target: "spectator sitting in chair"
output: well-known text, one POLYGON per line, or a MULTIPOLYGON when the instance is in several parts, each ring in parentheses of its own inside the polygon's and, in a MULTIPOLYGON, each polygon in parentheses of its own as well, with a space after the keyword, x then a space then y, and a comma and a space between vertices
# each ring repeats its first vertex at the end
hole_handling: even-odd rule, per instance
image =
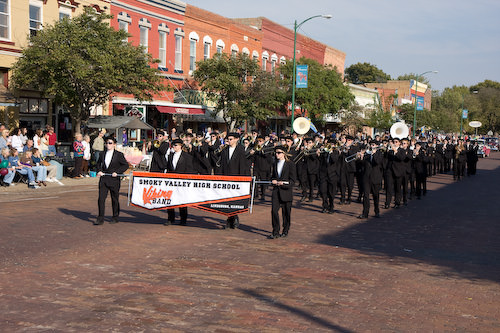
POLYGON ((28 186, 34 188, 39 188, 39 187, 35 181, 35 176, 34 178, 33 170, 29 167, 21 165, 19 161, 18 150, 14 148, 11 148, 10 152, 9 163, 9 169, 10 169, 22 175, 27 175, 28 179, 28 186))
POLYGON ((49 182, 55 182, 59 184, 60 185, 65 185, 57 179, 57 166, 50 163, 46 161, 42 158, 40 150, 36 148, 35 147, 32 151, 32 160, 35 165, 43 165, 47 170, 47 176, 46 181, 49 182))
POLYGON ((31 151, 34 147, 34 141, 32 139, 28 139, 26 142, 26 144, 23 148, 23 153, 28 152, 26 151, 31 151))
POLYGON ((47 186, 46 182, 47 174, 47 169, 44 165, 34 163, 32 159, 32 151, 30 150, 24 153, 20 160, 21 164, 29 168, 30 168, 37 173, 37 183, 39 186, 42 185, 47 186))
MULTIPOLYGON (((7 167, 8 172, 3 178, 0 182, 0 185, 6 187, 10 186, 14 186, 16 184, 12 184, 12 182, 15 176, 15 171, 11 169, 13 168, 7 167)), ((0 159, 3 163, 3 161, 7 161, 8 162, 10 155, 10 149, 7 147, 5 147, 1 149, 1 154, 0 159)))

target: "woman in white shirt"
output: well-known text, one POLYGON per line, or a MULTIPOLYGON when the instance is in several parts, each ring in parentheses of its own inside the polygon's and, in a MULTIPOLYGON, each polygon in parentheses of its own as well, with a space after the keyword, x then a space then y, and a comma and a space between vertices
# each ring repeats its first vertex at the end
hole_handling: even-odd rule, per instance
POLYGON ((40 145, 39 149, 41 150, 42 154, 43 158, 44 157, 48 156, 49 150, 48 146, 49 142, 49 135, 48 131, 44 131, 40 141, 40 145))
POLYGON ((11 147, 16 149, 19 153, 22 153, 24 147, 21 136, 21 131, 19 128, 15 128, 11 133, 11 137, 10 142, 11 140, 11 147))
POLYGON ((82 141, 82 144, 84 148, 84 153, 82 167, 82 174, 86 176, 84 177, 89 177, 89 172, 88 174, 89 169, 89 165, 91 157, 91 150, 90 139, 89 135, 85 135, 82 141))
POLYGON ((40 149, 41 141, 42 135, 43 137, 43 131, 41 129, 37 129, 33 138, 34 145, 32 146, 35 148, 40 149))

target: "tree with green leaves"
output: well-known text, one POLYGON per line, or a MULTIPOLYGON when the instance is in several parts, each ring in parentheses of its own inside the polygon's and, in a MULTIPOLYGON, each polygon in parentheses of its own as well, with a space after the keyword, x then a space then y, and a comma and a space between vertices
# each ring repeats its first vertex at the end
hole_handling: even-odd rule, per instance
POLYGON ((194 72, 193 76, 195 80, 210 99, 216 103, 215 114, 222 112, 222 116, 229 128, 233 129, 247 119, 264 119, 268 116, 274 114, 276 105, 273 98, 279 95, 275 80, 261 71, 256 61, 242 53, 234 55, 229 55, 224 54, 215 54, 213 58, 197 62, 197 68, 194 72))
POLYGON ((13 67, 13 86, 14 90, 27 89, 35 89, 47 96, 54 96, 55 103, 65 106, 70 112, 75 124, 75 131, 79 133, 81 122, 89 118, 91 108, 108 102, 111 94, 118 92, 134 95, 138 100, 150 100, 155 93, 163 89, 162 80, 155 69, 149 65, 155 62, 150 55, 145 53, 143 47, 136 47, 123 41, 129 34, 121 30, 115 30, 109 26, 110 15, 94 13, 91 8, 87 8, 83 14, 71 19, 66 18, 57 22, 53 25, 47 25, 34 36, 30 38, 30 44, 22 50, 22 55, 13 67))
POLYGON ((370 112, 369 116, 366 122, 368 126, 381 130, 389 130, 393 122, 391 112, 390 110, 387 111, 383 109, 382 103, 374 96, 374 102, 373 104, 374 108, 370 112))
MULTIPOLYGON (((354 96, 350 92, 349 87, 343 84, 341 76, 334 67, 327 65, 320 65, 317 61, 302 57, 297 64, 304 64, 308 65, 308 88, 296 89, 296 104, 300 106, 302 110, 306 111, 313 122, 319 122, 323 121, 324 116, 328 114, 336 114, 341 110, 346 109, 351 105, 354 100, 354 96)), ((288 87, 288 100, 291 101, 293 64, 291 61, 286 64, 279 67, 280 72, 284 78, 283 84, 288 87)))
POLYGON ((354 64, 350 66, 345 69, 345 79, 349 82, 355 84, 371 83, 375 82, 380 83, 384 83, 391 79, 390 75, 384 72, 376 66, 366 62, 364 63, 360 63, 354 64))

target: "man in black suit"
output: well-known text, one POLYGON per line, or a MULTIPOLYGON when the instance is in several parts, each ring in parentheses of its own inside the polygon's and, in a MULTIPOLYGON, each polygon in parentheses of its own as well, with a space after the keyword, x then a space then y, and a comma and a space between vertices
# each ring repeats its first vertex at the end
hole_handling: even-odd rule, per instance
MULTIPOLYGON (((222 150, 220 158, 220 166, 217 170, 217 174, 232 176, 250 176, 250 167, 243 146, 239 142, 239 134, 232 132, 227 134, 227 146, 222 150)), ((239 223, 239 219, 237 215, 235 216, 230 216, 227 220, 226 225, 226 229, 229 228, 234 229, 238 227, 239 223)))
POLYGON ((166 159, 165 155, 170 147, 167 137, 163 131, 160 131, 157 135, 157 139, 159 143, 159 147, 152 147, 153 151, 152 158, 150 166, 150 172, 163 172, 166 168, 166 159))
POLYGON ((416 180, 416 193, 417 199, 421 199, 422 193, 425 197, 427 191, 426 188, 426 184, 428 172, 427 164, 429 163, 429 156, 427 155, 427 151, 421 142, 417 142, 415 148, 413 152, 413 162, 416 180))
MULTIPOLYGON (((389 159, 392 161, 391 166, 394 182, 395 205, 394 208, 399 208, 401 204, 401 200, 403 195, 402 190, 404 184, 403 183, 406 178, 407 167, 405 161, 407 158, 407 152, 405 148, 401 147, 401 141, 397 138, 393 138, 393 143, 392 148, 389 152, 389 159)), ((407 186, 404 187, 407 189, 407 186)))
POLYGON ((358 218, 366 219, 368 217, 370 205, 370 193, 372 194, 374 203, 374 209, 375 217, 380 217, 379 194, 382 186, 383 170, 384 157, 382 151, 378 150, 379 145, 377 141, 373 140, 370 143, 371 153, 364 154, 362 161, 362 171, 363 191, 362 195, 363 203, 363 212, 358 218))
MULTIPOLYGON (((183 141, 180 139, 174 139, 172 143, 173 152, 169 154, 167 162, 167 169, 166 169, 168 173, 174 173, 189 174, 194 173, 192 156, 189 153, 182 150, 183 146, 183 141)), ((180 225, 186 225, 187 217, 188 212, 187 207, 179 207, 180 219, 180 225)), ((175 209, 167 209, 168 216, 168 220, 163 225, 170 225, 174 223, 175 219, 175 209)))
POLYGON ((273 188, 272 195, 272 209, 271 213, 272 221, 272 234, 268 237, 271 239, 275 239, 279 237, 287 237, 289 231, 291 219, 291 210, 293 198, 293 188, 296 181, 296 169, 294 163, 289 160, 285 154, 286 148, 282 146, 277 146, 275 149, 276 159, 272 166, 271 176, 273 188), (280 230, 279 211, 280 207, 282 211, 283 225, 282 233, 280 236, 280 230))
POLYGON ((341 199, 340 204, 351 204, 351 199, 352 193, 354 186, 354 178, 356 171, 356 164, 355 160, 351 160, 350 162, 346 162, 345 159, 350 156, 354 155, 359 152, 359 148, 353 144, 355 138, 349 135, 346 138, 346 142, 341 155, 341 178, 340 182, 341 192, 341 199), (346 189, 347 187, 347 202, 345 197, 346 189))
MULTIPOLYGON (((322 194, 323 206, 322 213, 327 213, 334 214, 334 200, 337 190, 337 184, 339 180, 340 172, 340 153, 338 149, 333 148, 331 151, 322 153, 320 155, 319 180, 321 196, 322 194)), ((327 142, 333 146, 335 144, 335 140, 331 139, 327 142)))
POLYGON ((106 150, 100 153, 97 168, 99 179, 98 217, 94 224, 95 225, 102 225, 104 221, 105 205, 105 201, 109 190, 111 196, 113 214, 111 223, 118 223, 118 218, 120 210, 119 201, 119 194, 121 178, 117 175, 125 173, 129 166, 122 152, 116 151, 116 139, 111 137, 105 140, 106 150))

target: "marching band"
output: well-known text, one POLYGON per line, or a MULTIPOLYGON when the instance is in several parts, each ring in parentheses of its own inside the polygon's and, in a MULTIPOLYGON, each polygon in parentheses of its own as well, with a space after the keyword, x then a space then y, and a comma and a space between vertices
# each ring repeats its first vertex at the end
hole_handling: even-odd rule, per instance
MULTIPOLYGON (((360 140, 348 135, 340 135, 338 139, 294 133, 280 138, 260 135, 256 131, 242 136, 238 133, 229 133, 224 136, 217 132, 213 132, 206 136, 202 133, 181 135, 179 139, 169 142, 167 135, 161 131, 156 141, 147 144, 147 150, 153 154, 150 171, 161 172, 178 172, 178 161, 190 161, 188 166, 182 168, 183 173, 242 176, 247 175, 255 176, 256 184, 255 199, 265 200, 267 191, 271 188, 272 209, 271 214, 273 231, 270 238, 285 237, 288 233, 295 185, 301 195, 300 202, 307 201, 311 203, 321 198, 321 213, 335 214, 335 203, 342 206, 351 204, 356 184, 358 196, 356 201, 363 204, 362 214, 357 218, 368 219, 372 197, 374 218, 380 217, 380 206, 386 209, 405 207, 412 198, 421 199, 427 192, 427 178, 437 174, 452 171, 454 179, 459 180, 463 178, 467 169, 467 175, 475 175, 478 145, 468 140, 432 137, 409 140, 407 129, 399 133, 391 128, 391 133, 381 137, 360 140), (278 218, 279 207, 283 214, 283 227, 281 235, 278 218), (380 203, 380 192, 385 192, 385 202, 380 203), (186 158, 175 157, 186 154, 186 158), (339 192, 339 201, 335 200, 339 192)), ((226 228, 238 228, 239 220, 236 215, 227 219, 226 228)), ((181 211, 181 223, 185 225, 187 212, 181 211)), ((171 210, 167 225, 173 222, 174 216, 171 210)))

